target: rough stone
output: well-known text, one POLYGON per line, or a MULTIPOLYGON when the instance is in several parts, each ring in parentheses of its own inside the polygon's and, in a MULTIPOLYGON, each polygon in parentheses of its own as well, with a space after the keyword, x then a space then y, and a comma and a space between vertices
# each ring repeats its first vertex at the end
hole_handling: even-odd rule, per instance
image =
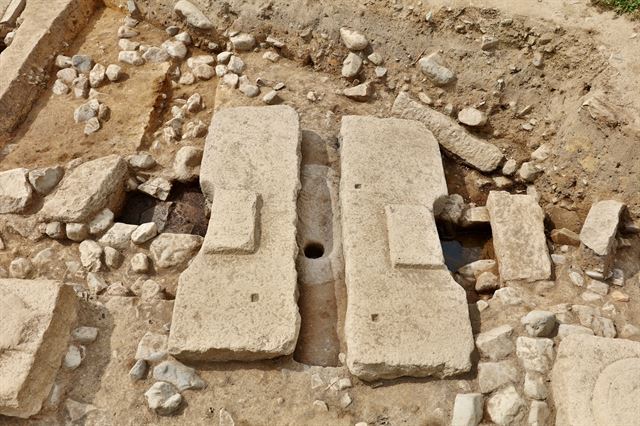
POLYGON ((142 184, 138 186, 138 190, 154 197, 163 201, 167 199, 170 193, 172 186, 171 182, 165 178, 161 177, 155 177, 148 180, 142 184))
MULTIPOLYGON (((366 381, 404 376, 430 376, 445 377, 467 371, 471 368, 470 355, 474 347, 465 293, 446 269, 407 268, 400 264, 393 267, 388 243, 385 207, 397 204, 431 209, 437 199, 448 194, 437 141, 421 123, 407 120, 351 116, 344 116, 342 122, 341 135, 341 189, 340 193, 347 293, 347 315, 345 321, 345 337, 348 348, 347 364, 351 373, 366 381), (458 331, 453 335, 447 332, 452 326, 458 331), (445 317, 437 312, 448 312, 445 317)), ((418 250, 436 250, 432 246, 414 249, 418 250)), ((430 213, 427 220, 435 221, 430 213)))
POLYGON ((32 280, 0 279, 0 311, 2 315, 3 326, 0 330, 0 351, 3 355, 0 359, 0 415, 27 418, 39 412, 53 385, 58 369, 67 350, 67 340, 76 316, 76 297, 72 287, 54 281, 32 280))
POLYGON ((208 30, 214 28, 213 23, 192 3, 188 1, 184 0, 180 0, 175 4, 174 9, 174 13, 186 20, 188 24, 196 28, 204 30, 208 30))
POLYGON ((120 66, 116 64, 111 64, 107 66, 105 74, 107 77, 111 82, 115 82, 119 80, 121 76, 122 70, 120 66))
POLYGON ((75 328, 72 332, 73 339, 79 343, 84 344, 89 344, 93 342, 97 339, 98 333, 98 328, 94 327, 83 326, 75 328))
POLYGON ((609 254, 613 248, 621 214, 624 208, 624 204, 620 202, 612 200, 606 200, 593 204, 588 214, 580 233, 580 241, 597 254, 601 256, 605 256, 609 254))
POLYGON ((469 393, 465 394, 457 394, 455 399, 452 417, 451 426, 477 426, 483 418, 483 413, 484 397, 479 393, 469 393))
POLYGON ((83 222, 87 221, 103 208, 108 208, 115 212, 119 210, 124 198, 124 186, 128 173, 127 162, 116 154, 91 161, 85 162, 67 173, 55 192, 46 198, 41 213, 45 219, 66 222, 83 222))
POLYGON ((107 289, 108 285, 104 279, 98 275, 92 272, 89 272, 86 279, 89 290, 94 294, 98 294, 102 292, 107 289))
POLYGON ((132 233, 137 229, 137 225, 134 225, 116 222, 108 230, 98 241, 100 244, 118 249, 125 249, 129 247, 132 233))
MULTIPOLYGON (((300 325, 300 318, 296 302, 297 288, 297 276, 295 266, 296 244, 296 203, 299 185, 300 135, 298 116, 295 110, 287 106, 269 107, 244 107, 223 109, 215 113, 207 138, 201 167, 200 184, 205 196, 215 204, 217 192, 221 189, 251 191, 260 196, 259 222, 260 236, 255 242, 257 250, 250 254, 207 254, 202 249, 180 277, 175 302, 169 345, 171 353, 180 358, 206 361, 267 359, 290 354, 294 351, 300 325), (195 308, 199 314, 197 319, 192 313, 195 308)), ((164 234, 152 242, 152 247, 164 234)))
POLYGON ((560 344, 557 357, 552 374, 552 387, 556 409, 556 424, 593 426, 608 425, 632 425, 637 423, 638 403, 640 399, 640 343, 627 340, 595 337, 582 334, 575 334, 566 337, 560 344))
POLYGON ((197 235, 185 234, 181 234, 163 233, 154 239, 150 246, 150 250, 151 256, 155 265, 160 268, 168 268, 182 265, 192 258, 199 249, 202 244, 203 238, 197 235))
POLYGON ((129 372, 129 376, 134 380, 144 380, 146 377, 148 369, 148 363, 142 359, 138 359, 133 366, 129 372))
POLYGON ((178 409, 182 402, 182 396, 171 384, 164 382, 156 382, 144 394, 150 409, 151 409, 159 415, 164 416, 170 415, 178 409))
POLYGON ((152 46, 150 47, 143 53, 142 58, 148 63, 157 63, 166 62, 170 60, 170 56, 168 52, 164 48, 152 46))
POLYGON ((120 51, 118 55, 118 61, 131 65, 135 66, 139 66, 145 63, 144 59, 139 51, 120 51))
POLYGON ((174 177, 181 182, 188 182, 197 178, 200 173, 200 164, 202 160, 203 150, 199 148, 191 146, 187 146, 180 148, 176 154, 173 165, 174 177))
POLYGON ((360 51, 366 49, 369 43, 366 37, 361 33, 355 30, 350 29, 343 26, 340 30, 340 36, 343 43, 349 50, 356 51, 360 51))
POLYGON ((480 127, 486 124, 488 119, 487 114, 474 108, 463 108, 458 114, 458 119, 461 123, 471 127, 480 127))
POLYGON ((9 276, 13 278, 18 278, 23 279, 29 277, 33 271, 33 266, 30 260, 23 257, 19 257, 13 260, 12 260, 9 266, 9 276))
POLYGON ((420 69, 435 85, 442 86, 448 85, 456 80, 456 76, 454 72, 442 64, 444 62, 438 53, 433 53, 420 59, 418 63, 420 69))
POLYGON ((475 286, 475 290, 479 293, 485 293, 489 292, 494 291, 500 288, 500 282, 498 277, 492 272, 483 272, 477 276, 475 286))
POLYGON ((140 274, 146 273, 149 271, 150 265, 149 259, 147 255, 143 253, 136 253, 131 259, 130 264, 132 272, 140 274))
POLYGON ((99 235, 103 233, 107 230, 113 225, 115 217, 113 213, 110 209, 106 208, 97 213, 91 220, 88 224, 89 229, 89 233, 93 235, 99 235))
POLYGON ((106 68, 101 64, 95 64, 91 71, 89 75, 89 79, 90 85, 93 88, 99 87, 103 82, 105 78, 106 74, 106 68))
POLYGON ((530 337, 549 337, 554 331, 556 323, 556 318, 554 313, 547 311, 535 310, 530 312, 521 319, 521 321, 530 337))
POLYGON ((84 240, 79 244, 80 260, 82 265, 87 271, 96 272, 102 270, 102 264, 103 248, 97 242, 90 240, 84 240))
POLYGON ((463 197, 458 194, 451 194, 451 195, 443 197, 437 200, 434 206, 434 212, 438 219, 456 224, 460 221, 465 207, 465 203, 463 197))
POLYGON ((167 336, 165 335, 151 332, 147 332, 142 338, 138 344, 135 356, 135 360, 143 360, 151 362, 157 362, 166 358, 167 354, 167 336))
POLYGON ((66 223, 66 236, 69 240, 77 242, 81 242, 88 238, 89 234, 89 229, 87 225, 83 223, 66 223))
POLYGON ((33 194, 33 190, 28 180, 28 170, 23 168, 19 168, 0 172, 0 214, 13 213, 20 213, 24 211, 31 201, 33 194))
POLYGON ((517 280, 536 281, 549 279, 551 275, 551 264, 544 232, 544 213, 534 198, 528 195, 512 195, 506 192, 491 191, 487 200, 487 206, 490 215, 494 249, 498 263, 501 280, 506 281, 517 280))
POLYGON ((509 325, 504 325, 476 335, 476 345, 482 357, 486 357, 494 361, 498 361, 507 357, 513 353, 515 347, 511 339, 513 332, 513 327, 509 325))
POLYGON ((554 357, 553 340, 545 338, 518 337, 516 341, 516 353, 523 365, 526 371, 531 371, 546 374, 551 368, 554 357))
POLYGON ((343 62, 342 71, 342 76, 346 78, 352 78, 356 76, 360 71, 362 67, 363 62, 359 55, 352 52, 350 52, 343 62))
POLYGON ((373 85, 369 82, 365 82, 356 86, 345 89, 343 91, 344 96, 357 101, 362 102, 366 102, 373 95, 374 91, 373 85))
POLYGON ((501 149, 470 134, 461 126, 445 115, 428 107, 417 101, 412 100, 406 92, 402 92, 397 96, 392 109, 393 114, 401 118, 416 120, 421 122, 432 131, 441 146, 461 159, 467 164, 483 172, 490 172, 496 169, 504 158, 501 149))
POLYGON ((239 75, 243 73, 244 71, 246 66, 244 62, 239 56, 233 55, 232 55, 229 60, 227 66, 227 70, 232 73, 239 75))
POLYGON ((506 426, 520 424, 524 421, 526 409, 525 402, 518 393, 512 384, 502 389, 493 395, 487 402, 487 411, 492 421, 497 425, 506 426))
POLYGON ((206 385, 193 368, 188 367, 178 361, 170 360, 165 360, 153 368, 153 377, 155 380, 167 382, 173 384, 180 391, 191 389, 203 389, 206 385))
POLYGON ((79 73, 83 73, 88 74, 91 70, 94 64, 92 58, 87 55, 83 55, 77 54, 79 55, 74 55, 71 59, 72 65, 79 73))
POLYGON ((50 193, 60 181, 64 174, 64 169, 59 166, 54 166, 31 170, 28 175, 28 178, 31 185, 39 194, 46 195, 50 193))
POLYGON ((136 229, 131 235, 131 239, 133 243, 138 244, 142 244, 149 241, 153 238, 158 234, 158 230, 157 226, 155 222, 150 222, 139 225, 136 229))
POLYGON ((540 400, 545 400, 548 396, 548 391, 543 376, 537 373, 532 372, 528 372, 525 374, 524 389, 524 394, 529 398, 540 400))
POLYGON ((74 370, 79 367, 83 360, 84 356, 84 349, 80 346, 74 345, 70 345, 67 350, 67 351, 63 360, 63 364, 67 369, 74 370))
POLYGON ((194 77, 200 80, 209 80, 216 75, 214 67, 206 64, 198 64, 192 69, 192 73, 194 77))
POLYGON ((245 33, 240 33, 236 35, 229 38, 233 46, 236 51, 249 51, 253 49, 256 43, 255 37, 253 35, 245 33))
POLYGON ((69 93, 70 90, 68 86, 62 80, 58 79, 56 79, 52 88, 52 92, 57 95, 63 95, 69 93))
POLYGON ((517 383, 518 379, 518 370, 512 361, 502 361, 500 362, 480 362, 478 365, 478 383, 480 391, 484 394, 490 393, 502 387, 507 384, 517 383))
POLYGON ((550 235, 553 242, 557 244, 562 245, 579 246, 580 242, 580 236, 576 233, 570 230, 565 228, 557 229, 552 230, 550 235))
POLYGON ((531 401, 530 410, 529 408, 528 424, 531 426, 543 426, 548 424, 548 420, 551 414, 547 403, 540 401, 531 401))
POLYGON ((492 272, 496 270, 497 265, 495 260, 489 259, 481 259, 460 267, 457 272, 466 278, 474 280, 482 274, 488 272, 492 272))
POLYGON ((566 324, 560 324, 558 327, 558 331, 557 335, 560 340, 562 340, 566 337, 573 334, 583 334, 594 335, 594 332, 590 328, 578 325, 566 324))

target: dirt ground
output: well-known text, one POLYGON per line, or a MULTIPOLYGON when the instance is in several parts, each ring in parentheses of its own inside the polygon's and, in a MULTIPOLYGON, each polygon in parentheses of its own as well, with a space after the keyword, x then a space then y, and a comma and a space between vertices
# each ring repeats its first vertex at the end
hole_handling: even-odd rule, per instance
MULTIPOLYGON (((286 84, 279 97, 299 112, 302 129, 321 135, 330 153, 327 164, 339 174, 338 135, 341 118, 350 114, 388 116, 398 91, 427 94, 438 111, 474 106, 491 114, 487 125, 472 132, 498 146, 507 157, 523 163, 541 144, 548 144, 551 153, 535 185, 548 218, 548 230, 565 227, 578 232, 592 203, 606 198, 626 202, 632 220, 640 219, 640 97, 640 24, 588 7, 588 0, 488 1, 483 2, 434 0, 411 5, 407 2, 370 1, 365 5, 325 0, 326 12, 314 18, 304 7, 292 16, 272 2, 273 15, 260 26, 240 13, 229 12, 228 27, 247 30, 257 35, 270 34, 288 44, 277 63, 262 58, 266 49, 242 54, 250 80, 286 84), (369 63, 360 79, 374 81, 375 97, 366 103, 353 102, 339 93, 353 83, 340 78, 340 68, 347 51, 335 38, 339 27, 348 24, 366 33, 374 50, 383 56, 389 77, 377 80, 369 63), (442 90, 426 80, 414 63, 425 53, 440 51, 459 78, 455 85, 442 90), (499 48, 489 52, 479 49, 483 34, 500 38, 499 48), (534 67, 532 46, 541 47, 541 39, 549 40, 540 48, 545 51, 544 66, 534 67), (302 38, 299 33, 313 25, 312 38, 302 38), (318 101, 309 101, 308 92, 314 92, 318 101), (277 26, 288 17, 291 26, 277 26), (424 18, 428 11, 434 12, 430 22, 424 18)), ((88 296, 81 303, 80 324, 100 328, 98 340, 88 346, 82 365, 75 371, 61 371, 56 381, 63 387, 65 397, 91 404, 95 408, 76 424, 101 425, 179 424, 190 425, 218 424, 218 411, 224 407, 239 425, 351 425, 363 421, 370 425, 448 425, 456 393, 478 391, 477 370, 452 380, 406 379, 364 384, 353 377, 354 387, 340 392, 330 385, 338 378, 350 376, 345 366, 325 367, 297 363, 292 357, 265 362, 194 365, 208 385, 205 390, 183 392, 186 403, 174 417, 158 417, 148 409, 143 394, 153 382, 151 378, 133 383, 128 374, 139 339, 148 331, 164 333, 170 322, 179 269, 147 274, 162 285, 166 301, 145 302, 134 297, 88 296), (329 407, 328 413, 313 407, 313 400, 324 400, 329 407), (312 389, 312 375, 319 374, 324 385, 312 389), (340 398, 347 392, 354 402, 342 408, 340 398)), ((217 78, 187 86, 172 85, 168 75, 172 66, 147 64, 141 67, 123 66, 127 78, 98 88, 100 100, 111 108, 111 117, 98 132, 85 137, 82 125, 73 123, 73 110, 85 101, 51 94, 55 70, 48 87, 23 124, 0 147, 0 170, 61 164, 77 158, 87 160, 115 153, 125 156, 140 151, 150 151, 159 164, 148 173, 154 175, 171 166, 176 151, 183 145, 203 146, 204 138, 156 145, 162 124, 171 118, 171 106, 197 92, 202 95, 206 108, 188 119, 209 123, 214 109, 240 105, 263 105, 262 97, 249 98, 220 84, 217 78)), ((519 319, 533 307, 550 309, 562 304, 590 304, 579 298, 582 290, 569 282, 568 271, 576 249, 568 248, 566 265, 556 265, 554 282, 516 286, 526 304, 505 307, 487 295, 469 294, 470 314, 475 334, 508 323, 515 327, 517 336, 525 333, 519 319), (489 300, 489 308, 479 313, 475 300, 489 300)), ((77 244, 46 239, 33 241, 8 226, 1 234, 8 250, 0 251, 0 267, 6 270, 16 256, 33 257, 50 247, 53 258, 37 274, 84 286, 85 274, 79 267, 77 244)), ((117 63, 118 39, 115 35, 124 15, 116 9, 101 8, 64 54, 86 53, 102 64, 117 63)), ((607 312, 619 330, 626 324, 640 325, 640 237, 628 235, 629 246, 619 251, 616 264, 629 277, 623 289, 630 302, 608 302, 615 308, 607 312)), ((478 185, 483 176, 444 153, 448 190, 482 206, 494 184, 478 185)), ((61 402, 26 422, 0 417, 0 424, 71 424, 61 402)), ((128 287, 144 277, 129 271, 129 261, 136 252, 148 253, 148 246, 126 252, 122 268, 104 274, 107 282, 122 282, 128 287)), ((163 29, 142 21, 136 41, 158 46, 169 37, 163 29)), ((338 280, 335 290, 338 307, 337 328, 344 315, 344 283, 338 280)), ((191 55, 209 53, 205 48, 190 48, 191 55)), ((339 330, 340 348, 346 348, 339 330)), ((521 184, 513 192, 526 190, 521 184)))

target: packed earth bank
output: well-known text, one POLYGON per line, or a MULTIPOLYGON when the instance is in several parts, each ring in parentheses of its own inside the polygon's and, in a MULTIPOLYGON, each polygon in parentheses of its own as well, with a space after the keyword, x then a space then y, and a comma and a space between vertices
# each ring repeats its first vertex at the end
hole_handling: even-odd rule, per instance
POLYGON ((391 425, 628 425, 637 417, 640 379, 640 118, 632 71, 640 66, 616 51, 602 23, 617 25, 627 52, 637 46, 637 24, 589 9, 563 10, 565 21, 513 14, 503 8, 449 7, 398 2, 305 2, 305 6, 247 2, 146 1, 0 0, 0 314, 0 424, 50 424, 391 425), (597 28, 576 24, 580 13, 590 14, 597 28), (483 241, 470 249, 465 241, 471 237, 483 241))

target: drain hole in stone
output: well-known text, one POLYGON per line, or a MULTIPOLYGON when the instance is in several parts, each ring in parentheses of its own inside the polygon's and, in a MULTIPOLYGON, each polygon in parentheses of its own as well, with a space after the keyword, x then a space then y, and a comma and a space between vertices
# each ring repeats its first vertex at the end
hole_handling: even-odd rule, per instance
POLYGON ((193 234, 205 236, 208 224, 208 219, 205 214, 206 209, 204 197, 197 182, 185 184, 174 183, 166 202, 139 191, 128 192, 123 209, 117 221, 129 224, 140 224, 150 222, 155 222, 160 232, 193 234))
POLYGON ((251 302, 257 302, 259 299, 259 294, 255 293, 253 294, 251 294, 251 302))
POLYGON ((354 185, 355 189, 361 189, 361 184, 356 184, 354 185))
POLYGON ((371 314, 371 321, 373 322, 377 322, 379 318, 379 315, 377 314, 371 314))
POLYGON ((305 245, 303 250, 306 258, 312 259, 316 259, 321 258, 324 254, 324 247, 321 243, 315 242, 310 242, 305 245))

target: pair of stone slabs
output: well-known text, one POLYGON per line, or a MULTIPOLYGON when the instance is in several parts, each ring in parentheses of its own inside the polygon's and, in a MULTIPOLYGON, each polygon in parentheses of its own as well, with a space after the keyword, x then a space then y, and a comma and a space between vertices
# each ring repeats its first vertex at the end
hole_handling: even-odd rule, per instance
MULTIPOLYGON (((465 294, 446 269, 431 208, 436 199, 448 194, 437 141, 423 125, 415 121, 352 116, 343 118, 341 203, 348 298, 346 331, 348 365, 353 374, 367 380, 405 376, 447 376, 468 371, 471 367, 470 355, 474 347, 465 294)), ((201 170, 201 188, 212 204, 210 224, 203 248, 180 278, 176 297, 168 350, 181 359, 202 361, 257 360, 292 354, 301 324, 297 306, 296 241, 296 204, 300 183, 300 131, 297 113, 288 106, 230 108, 215 113, 207 138, 201 170)))

